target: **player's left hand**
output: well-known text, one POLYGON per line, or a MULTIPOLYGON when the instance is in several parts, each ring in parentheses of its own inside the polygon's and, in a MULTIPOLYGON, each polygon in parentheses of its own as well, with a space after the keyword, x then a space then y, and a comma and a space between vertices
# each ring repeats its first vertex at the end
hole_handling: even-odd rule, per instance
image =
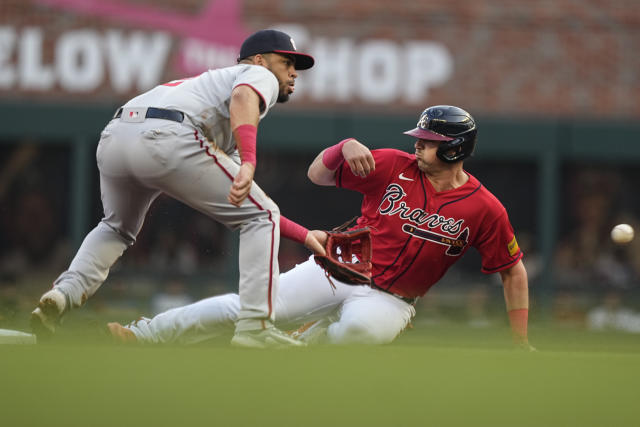
POLYGON ((320 230, 310 230, 307 234, 304 245, 316 255, 326 256, 325 246, 328 236, 327 232, 320 230))
POLYGON ((240 169, 233 182, 228 197, 228 201, 235 206, 239 207, 249 194, 253 180, 255 169, 252 163, 243 163, 240 168, 240 169))

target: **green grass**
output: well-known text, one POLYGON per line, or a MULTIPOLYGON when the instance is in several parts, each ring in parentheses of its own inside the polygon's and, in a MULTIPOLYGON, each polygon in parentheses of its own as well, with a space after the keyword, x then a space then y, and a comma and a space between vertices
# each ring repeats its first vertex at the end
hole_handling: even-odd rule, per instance
POLYGON ((33 346, 0 346, 0 401, 2 425, 11 426, 463 426, 619 426, 638 425, 637 389, 640 377, 640 340, 633 334, 599 334, 543 327, 532 327, 531 338, 539 353, 526 353, 511 349, 507 328, 473 329, 456 324, 435 326, 417 324, 392 345, 376 347, 320 347, 286 350, 247 350, 228 347, 226 339, 190 347, 166 346, 115 346, 92 329, 71 326, 54 341, 33 346))

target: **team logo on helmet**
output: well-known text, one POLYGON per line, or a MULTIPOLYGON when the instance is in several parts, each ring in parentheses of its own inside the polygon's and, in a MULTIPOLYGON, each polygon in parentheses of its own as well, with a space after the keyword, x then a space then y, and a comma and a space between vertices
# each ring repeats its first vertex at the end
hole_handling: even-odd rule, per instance
POLYGON ((417 127, 424 129, 427 129, 428 127, 429 117, 426 115, 422 115, 424 116, 421 116, 417 124, 417 127))

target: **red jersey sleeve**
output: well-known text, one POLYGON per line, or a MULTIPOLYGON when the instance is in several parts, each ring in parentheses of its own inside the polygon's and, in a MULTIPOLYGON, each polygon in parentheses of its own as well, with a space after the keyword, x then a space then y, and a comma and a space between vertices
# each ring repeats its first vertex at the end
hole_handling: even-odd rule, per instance
POLYGON ((500 211, 493 221, 487 221, 481 232, 477 244, 474 245, 479 252, 482 258, 482 272, 488 274, 494 273, 504 270, 513 266, 522 258, 523 254, 519 247, 511 224, 506 211, 500 204, 500 211))
POLYGON ((371 150, 375 163, 375 170, 366 177, 363 178, 353 174, 347 162, 343 162, 336 172, 336 186, 357 191, 366 195, 372 195, 385 190, 386 185, 382 185, 388 182, 394 170, 394 166, 398 158, 397 153, 402 153, 397 150, 388 149, 371 150))

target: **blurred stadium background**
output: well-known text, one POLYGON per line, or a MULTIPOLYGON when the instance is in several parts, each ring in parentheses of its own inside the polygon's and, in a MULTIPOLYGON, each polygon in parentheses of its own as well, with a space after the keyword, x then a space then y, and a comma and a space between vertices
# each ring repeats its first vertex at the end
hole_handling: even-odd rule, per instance
MULTIPOLYGON (((415 1, 345 0, 2 0, 0 10, 0 327, 22 327, 39 296, 67 266, 84 236, 102 216, 94 152, 101 129, 123 102, 154 85, 234 63, 241 40, 253 31, 268 27, 289 31, 300 49, 313 54, 317 67, 302 73, 291 103, 277 107, 260 126, 257 182, 274 198, 285 215, 311 228, 331 228, 358 214, 359 194, 313 186, 306 178, 306 167, 321 149, 351 135, 372 146, 412 150, 412 140, 400 133, 414 126, 419 113, 428 105, 453 104, 469 110, 479 122, 479 142, 475 155, 465 166, 504 202, 523 250, 530 279, 532 303, 531 323, 581 329, 599 327, 593 313, 622 314, 616 328, 640 333, 640 239, 616 248, 608 237, 614 224, 631 223, 640 232, 640 55, 640 2, 633 0, 510 0, 415 1)), ((87 305, 88 311, 121 320, 146 315, 210 295, 237 289, 237 239, 220 225, 165 197, 154 205, 136 245, 117 263, 106 283, 87 305)), ((506 323, 499 278, 480 274, 478 255, 472 250, 418 305, 418 322, 467 324, 478 328, 506 323)), ((281 271, 307 258, 307 250, 284 240, 280 249, 281 271)))

